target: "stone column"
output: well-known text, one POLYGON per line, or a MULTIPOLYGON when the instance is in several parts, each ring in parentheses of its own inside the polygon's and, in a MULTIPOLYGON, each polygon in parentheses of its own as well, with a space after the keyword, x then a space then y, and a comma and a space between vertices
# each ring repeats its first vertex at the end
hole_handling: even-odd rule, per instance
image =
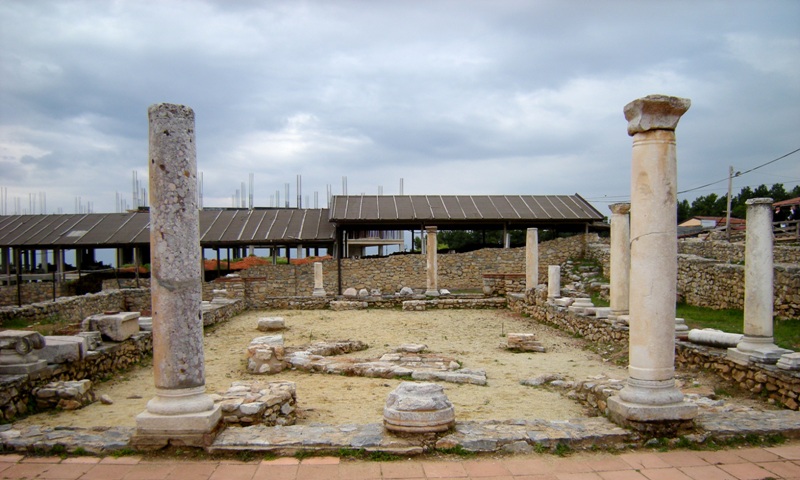
POLYGON ((675 135, 674 131, 680 118, 689 108, 690 100, 674 97, 653 95, 630 102, 624 109, 629 134, 633 137, 631 180, 631 237, 629 375, 626 386, 608 402, 609 415, 614 420, 638 429, 675 431, 696 416, 697 409, 695 405, 683 402, 683 393, 676 387, 674 375, 675 337, 675 311, 677 268, 677 228, 676 191, 677 169, 675 135))
POLYGON ((551 301, 555 299, 560 297, 560 265, 548 265, 548 300, 551 301))
POLYGON ((326 291, 324 290, 323 277, 323 266, 322 262, 314 262, 314 288, 311 296, 320 296, 324 297, 326 295, 326 291))
POLYGON ((152 271, 151 286, 153 327, 153 364, 156 394, 147 404, 146 411, 137 416, 136 445, 162 445, 174 441, 187 445, 204 445, 210 441, 221 417, 219 408, 205 392, 203 336, 203 324, 200 306, 202 297, 200 261, 199 216, 196 191, 197 177, 194 111, 182 105, 158 104, 149 107, 150 242, 152 271))
POLYGON ((437 244, 437 235, 438 229, 434 226, 429 226, 425 228, 427 238, 426 245, 426 260, 427 288, 425 294, 427 296, 439 296, 438 285, 437 244))
POLYGON ((773 335, 773 278, 774 274, 773 261, 772 198, 754 198, 746 201, 747 209, 746 217, 747 221, 745 252, 744 332, 744 336, 737 346, 728 350, 728 357, 739 364, 747 364, 750 360, 766 363, 776 363, 781 356, 792 351, 775 346, 773 335))
POLYGON ((538 283, 538 262, 539 258, 538 253, 538 228, 528 228, 526 232, 526 286, 525 288, 526 292, 535 289, 538 283))
POLYGON ((620 315, 628 315, 629 308, 630 269, 631 265, 630 252, 630 203, 616 203, 609 206, 612 213, 610 221, 611 236, 610 261, 610 310, 609 319, 614 320, 620 315))

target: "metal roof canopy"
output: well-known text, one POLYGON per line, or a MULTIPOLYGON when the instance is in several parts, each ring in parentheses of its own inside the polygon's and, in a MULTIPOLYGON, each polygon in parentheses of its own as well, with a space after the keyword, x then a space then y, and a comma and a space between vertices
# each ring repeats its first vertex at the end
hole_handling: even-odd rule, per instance
POLYGON ((531 227, 552 228, 575 227, 601 220, 605 217, 579 195, 494 195, 486 196, 464 195, 419 195, 405 196, 383 195, 333 196, 330 210, 330 221, 340 227, 353 228, 417 229, 424 225, 436 226, 441 229, 478 229, 490 227, 526 228, 531 227))
MULTIPOLYGON (((0 216, 0 247, 51 248, 110 248, 148 245, 150 240, 149 229, 150 217, 147 211, 123 213, 0 216)), ((236 246, 248 246, 329 245, 334 243, 335 227, 328 220, 329 215, 326 209, 285 209, 206 209, 201 211, 199 217, 201 244, 204 248, 236 246)))

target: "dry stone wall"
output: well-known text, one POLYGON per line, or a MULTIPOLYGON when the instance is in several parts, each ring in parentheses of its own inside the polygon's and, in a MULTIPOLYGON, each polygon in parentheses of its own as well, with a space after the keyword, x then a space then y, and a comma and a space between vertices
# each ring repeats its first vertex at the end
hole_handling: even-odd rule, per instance
MULTIPOLYGON (((727 381, 753 393, 758 393, 790 410, 800 410, 800 372, 782 370, 772 365, 759 364, 739 365, 726 358, 724 349, 702 346, 677 340, 675 361, 676 367, 689 370, 703 370, 712 372, 727 381)), ((628 327, 607 323, 601 319, 576 315, 564 308, 548 305, 546 299, 546 290, 540 288, 525 295, 517 294, 508 296, 509 309, 518 313, 528 315, 536 321, 550 325, 572 334, 581 336, 591 342, 611 344, 629 344, 628 327)))
MULTIPOLYGON (((704 257, 692 254, 678 254, 677 294, 680 300, 692 305, 716 309, 743 309, 744 301, 744 266, 715 258, 704 257)), ((800 264, 795 256, 800 251, 795 247, 775 247, 776 257, 779 251, 781 259, 795 258, 795 263, 789 264, 776 262, 774 266, 774 313, 777 318, 800 318, 800 264)), ((740 250, 743 245, 730 245, 724 242, 683 242, 679 242, 681 251, 698 251, 708 255, 715 255, 732 260, 736 258, 737 246, 740 250), (695 245, 699 243, 704 244, 702 248, 695 245)), ((604 244, 594 243, 589 245, 587 255, 602 264, 604 276, 609 277, 609 246, 604 244)))
POLYGON ((55 293, 54 291, 54 282, 27 282, 19 284, 19 293, 17 285, 8 285, 0 286, 0 306, 18 306, 20 300, 23 305, 25 304, 48 301, 52 301, 54 297, 58 298, 70 295, 69 290, 66 284, 57 282, 55 285, 55 293))

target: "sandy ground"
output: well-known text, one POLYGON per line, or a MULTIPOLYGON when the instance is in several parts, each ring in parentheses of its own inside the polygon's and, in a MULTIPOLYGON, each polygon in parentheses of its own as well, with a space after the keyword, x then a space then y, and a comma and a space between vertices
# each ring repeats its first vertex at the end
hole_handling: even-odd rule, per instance
MULTIPOLYGON (((601 374, 620 379, 626 378, 627 370, 584 348, 584 342, 504 310, 454 310, 419 312, 369 310, 340 312, 326 311, 251 311, 206 331, 205 344, 207 392, 223 392, 235 379, 288 380, 296 383, 300 425, 318 422, 335 424, 380 422, 386 397, 401 381, 393 379, 376 379, 287 371, 270 377, 250 375, 245 372, 245 350, 251 339, 265 334, 256 330, 257 318, 265 316, 283 316, 288 328, 283 332, 286 346, 299 346, 322 340, 360 340, 369 344, 370 349, 349 355, 360 358, 376 358, 403 343, 425 343, 430 352, 455 357, 465 368, 486 370, 488 386, 441 383, 454 406, 458 420, 533 418, 556 420, 586 416, 583 408, 557 392, 540 387, 535 388, 519 385, 520 380, 546 373, 559 373, 570 379, 578 380, 601 374), (547 348, 547 353, 513 353, 501 348, 507 333, 534 332, 547 348)), ((97 395, 108 394, 114 401, 114 405, 104 405, 98 402, 78 411, 34 415, 18 423, 57 426, 135 426, 135 416, 144 410, 146 402, 155 395, 152 370, 149 366, 138 368, 106 382, 94 384, 97 395)))

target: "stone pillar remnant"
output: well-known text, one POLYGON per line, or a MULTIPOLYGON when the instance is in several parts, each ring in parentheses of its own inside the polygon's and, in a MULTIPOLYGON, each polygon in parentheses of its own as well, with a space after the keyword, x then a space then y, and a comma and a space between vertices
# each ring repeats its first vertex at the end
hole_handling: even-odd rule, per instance
POLYGON ((773 329, 773 282, 774 271, 773 262, 772 198, 754 198, 746 201, 747 209, 747 222, 745 252, 744 332, 742 340, 736 347, 728 349, 728 357, 737 363, 746 364, 751 360, 766 363, 776 363, 781 356, 792 351, 781 348, 774 344, 773 329))
POLYGON ((30 374, 46 368, 47 361, 39 358, 34 351, 43 349, 46 344, 45 339, 40 333, 31 331, 11 330, 4 330, 0 332, 0 374, 30 374))
POLYGON ((610 221, 611 238, 610 259, 610 310, 609 319, 614 320, 620 315, 628 315, 629 308, 630 268, 631 264, 630 251, 630 203, 616 203, 609 206, 612 213, 610 221))
POLYGON ((314 262, 314 288, 311 296, 319 296, 323 297, 326 296, 326 292, 324 288, 323 279, 323 266, 322 262, 314 262))
POLYGON ((427 237, 426 246, 427 253, 426 270, 426 278, 427 282, 425 296, 439 296, 438 283, 438 276, 437 253, 438 246, 437 239, 437 235, 438 229, 434 226, 425 227, 427 237))
POLYGON ((384 409, 384 425, 387 430, 410 433, 421 433, 444 432, 453 427, 455 423, 455 410, 440 385, 432 383, 403 382, 389 394, 384 409))
POLYGON ((629 308, 630 312, 629 361, 629 375, 626 386, 607 403, 612 420, 643 430, 661 429, 675 431, 696 416, 697 406, 683 401, 683 393, 676 387, 674 375, 675 333, 675 311, 677 264, 677 173, 675 129, 680 118, 689 108, 691 100, 660 95, 651 95, 634 101, 625 106, 624 113, 628 122, 628 132, 633 138, 631 181, 631 259, 629 308))
POLYGON ((526 232, 526 285, 525 290, 527 292, 535 289, 538 283, 538 265, 539 261, 538 248, 538 228, 528 228, 526 232))
POLYGON ((147 404, 146 411, 137 416, 137 430, 135 442, 139 445, 163 445, 173 441, 188 445, 203 445, 208 443, 220 420, 220 409, 205 392, 201 275, 201 257, 199 235, 199 211, 197 203, 197 173, 194 113, 190 107, 172 104, 157 104, 149 107, 149 156, 151 257, 152 271, 151 286, 153 329, 153 365, 156 394, 147 404))
POLYGON ((561 296, 560 289, 561 291, 560 280, 560 265, 548 265, 548 300, 551 301, 561 296))

